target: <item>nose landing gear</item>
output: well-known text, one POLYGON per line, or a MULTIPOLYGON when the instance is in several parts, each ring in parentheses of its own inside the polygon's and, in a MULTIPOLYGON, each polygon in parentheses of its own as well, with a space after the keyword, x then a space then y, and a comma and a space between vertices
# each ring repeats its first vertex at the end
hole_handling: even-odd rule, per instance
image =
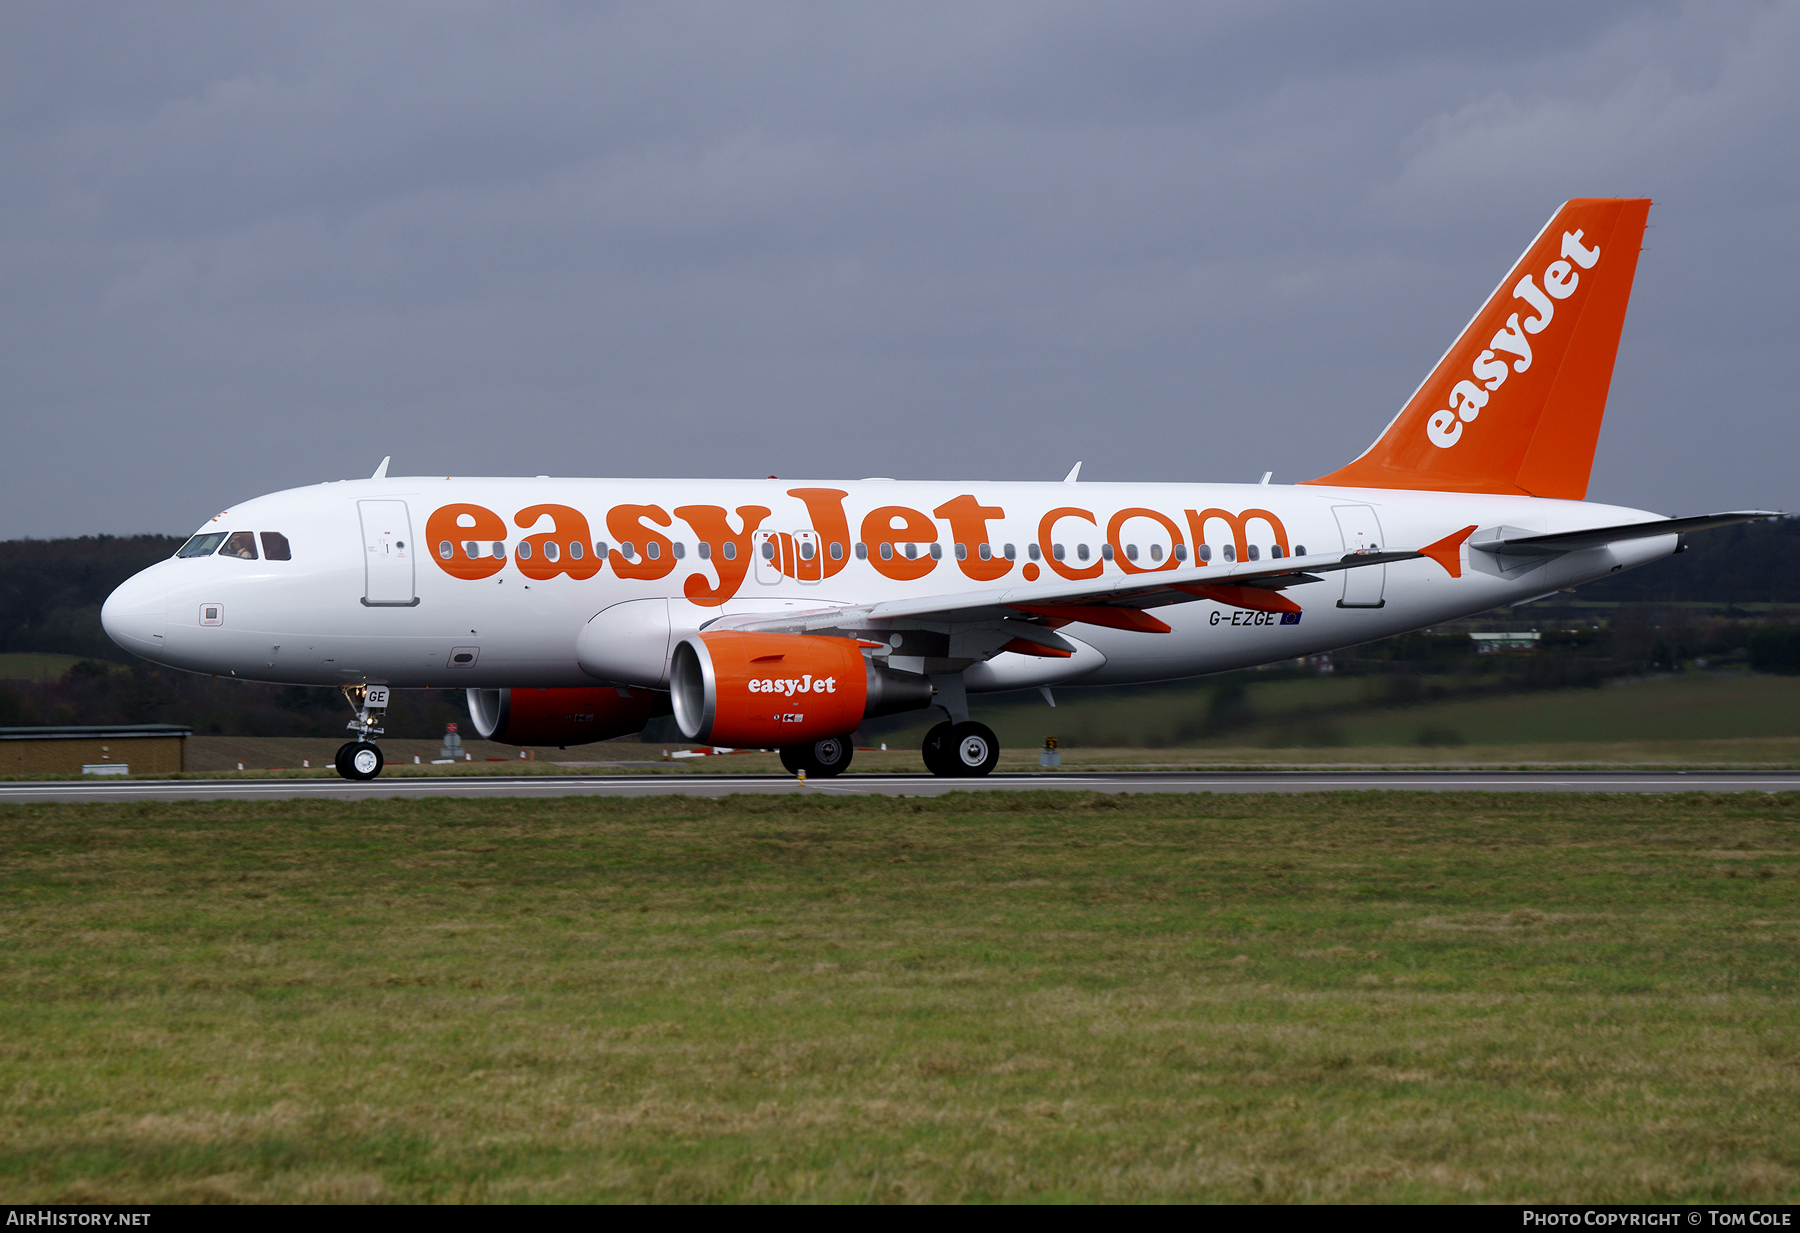
POLYGON ((345 725, 357 733, 357 739, 346 743, 337 750, 335 766, 341 777, 356 781, 369 781, 380 775, 385 759, 373 739, 385 731, 377 725, 384 716, 389 697, 389 687, 382 685, 344 686, 345 697, 357 711, 357 718, 345 725))

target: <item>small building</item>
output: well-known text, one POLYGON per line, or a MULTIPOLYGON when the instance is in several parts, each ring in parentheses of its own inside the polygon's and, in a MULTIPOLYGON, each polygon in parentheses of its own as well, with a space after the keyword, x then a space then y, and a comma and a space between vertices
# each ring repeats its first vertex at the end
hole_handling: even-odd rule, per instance
POLYGON ((185 770, 185 742, 192 730, 183 726, 160 724, 112 726, 22 727, 0 728, 0 775, 64 774, 80 775, 89 767, 110 769, 99 773, 123 773, 110 771, 113 766, 125 766, 135 773, 165 773, 185 770))
POLYGON ((1490 653, 1501 650, 1526 650, 1535 649, 1539 646, 1541 639, 1540 633, 1536 631, 1528 632, 1475 632, 1468 635, 1477 653, 1490 653))

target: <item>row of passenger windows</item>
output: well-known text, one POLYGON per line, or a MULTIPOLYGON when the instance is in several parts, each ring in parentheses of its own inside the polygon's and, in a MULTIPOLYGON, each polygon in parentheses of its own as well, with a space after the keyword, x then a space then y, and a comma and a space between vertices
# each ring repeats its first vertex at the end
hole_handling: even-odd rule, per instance
MULTIPOLYGON (((881 560, 892 560, 898 554, 915 560, 923 550, 934 560, 943 558, 942 544, 880 542, 876 550, 881 560)), ((507 557, 507 545, 502 541, 485 542, 464 541, 460 549, 468 559, 507 557)), ((977 559, 988 561, 998 556, 1012 562, 1018 556, 1012 543, 999 546, 983 543, 976 546, 977 559)), ((565 550, 555 541, 543 541, 541 548, 545 560, 558 561, 565 550)), ((569 541, 565 553, 572 560, 584 559, 587 549, 581 541, 569 541)), ((662 545, 653 540, 644 546, 643 558, 654 561, 662 558, 662 545)), ((617 545, 619 553, 628 561, 638 557, 638 547, 629 540, 617 545)), ((811 561, 817 552, 813 543, 802 540, 797 550, 802 560, 811 561)), ((455 556, 456 546, 446 539, 437 546, 441 559, 450 560, 455 556)), ((520 541, 514 550, 519 559, 531 559, 534 550, 530 541, 520 541)), ((773 561, 777 552, 774 540, 764 539, 760 551, 765 560, 773 561)), ((1147 558, 1154 563, 1164 561, 1165 551, 1161 544, 1150 544, 1147 558)), ((722 559, 737 560, 737 544, 727 541, 720 546, 722 559)), ((1086 562, 1092 558, 1090 544, 1075 544, 1075 559, 1086 562)), ((844 544, 833 542, 825 549, 832 560, 843 560, 844 544)), ((697 556, 703 560, 711 559, 712 545, 706 541, 696 543, 697 556)), ((677 540, 669 545, 672 557, 685 559, 686 546, 677 540)), ((853 545, 857 560, 868 560, 869 546, 861 541, 853 545)), ((1213 561, 1213 547, 1203 543, 1197 551, 1200 561, 1213 561)), ((1137 544, 1124 545, 1126 559, 1135 562, 1141 559, 1137 544)), ((1059 543, 1051 545, 1051 554, 1058 562, 1067 559, 1065 546, 1059 543)), ((1099 549, 1101 560, 1115 561, 1113 545, 1104 543, 1099 549)), ((968 560, 969 547, 959 542, 953 546, 956 560, 968 560)), ((1235 544, 1226 543, 1222 549, 1222 560, 1235 562, 1235 544)), ((1173 555, 1177 562, 1188 561, 1187 545, 1175 545, 1173 555)), ((596 542, 593 550, 603 561, 610 551, 607 541, 596 542)), ((1262 557, 1259 545, 1247 545, 1246 560, 1255 561, 1262 557)), ((1030 561, 1043 559, 1038 543, 1026 545, 1030 561)), ((1268 549, 1271 559, 1283 558, 1283 549, 1277 544, 1268 549)), ((1305 546, 1295 545, 1294 555, 1305 556, 1305 546)), ((286 540, 282 539, 283 556, 269 558, 286 560, 286 540)), ((178 555, 203 555, 184 548, 178 555)), ((204 537, 196 537, 189 547, 204 537)))
MULTIPOLYGON (((504 541, 482 542, 465 540, 461 545, 462 554, 469 559, 478 559, 490 556, 496 559, 505 559, 508 547, 504 541)), ((565 548, 554 541, 544 541, 541 545, 542 556, 549 561, 559 561, 565 553, 570 560, 585 560, 588 548, 580 541, 570 541, 565 548)), ((457 545, 445 539, 438 544, 439 557, 451 561, 457 554, 457 545)), ((519 559, 531 559, 535 553, 530 541, 520 541, 513 550, 519 559)), ((646 559, 657 560, 662 557, 662 545, 653 541, 645 544, 643 554, 646 559)), ((618 550, 628 561, 638 556, 637 546, 629 540, 617 545, 618 550)), ((594 553, 603 561, 609 553, 609 543, 600 540, 593 547, 594 553)), ((686 553, 685 544, 674 542, 670 547, 672 558, 684 560, 686 553)), ((725 543, 722 555, 726 560, 736 560, 738 547, 732 543, 725 543)), ((710 559, 710 545, 704 541, 697 545, 699 558, 710 559)))
MULTIPOLYGON (((190 558, 216 555, 246 560, 258 560, 257 534, 249 531, 196 534, 175 553, 177 558, 190 558)), ((288 538, 280 532, 260 532, 262 547, 261 558, 273 561, 287 561, 292 558, 288 538)))
MULTIPOLYGON (((1163 561, 1165 554, 1162 545, 1153 543, 1148 550, 1149 560, 1154 563, 1163 561)), ((1198 549, 1198 557, 1203 562, 1211 562, 1214 558, 1212 546, 1202 543, 1198 549)), ((1233 563, 1236 559, 1235 544, 1227 543, 1222 547, 1222 560, 1233 563)), ((1189 558, 1187 545, 1176 545, 1173 550, 1174 560, 1185 563, 1189 558)), ((1245 559, 1251 561, 1261 560, 1261 548, 1251 543, 1247 548, 1245 559)), ((1140 559, 1138 545, 1129 544, 1124 546, 1127 560, 1135 562, 1140 559)), ((1116 560, 1112 544, 1104 544, 1100 546, 1101 559, 1107 561, 1116 560)), ((1090 559, 1089 545, 1079 543, 1076 547, 1077 560, 1086 561, 1090 559)), ((1271 545, 1268 550, 1271 559, 1282 559, 1285 553, 1280 545, 1271 545)), ((1051 547, 1056 560, 1065 560, 1064 546, 1056 543, 1051 547)), ((1304 545, 1295 545, 1293 551, 1295 556, 1304 556, 1306 551, 1304 545)), ((1031 545, 1031 559, 1038 559, 1037 546, 1031 545)))

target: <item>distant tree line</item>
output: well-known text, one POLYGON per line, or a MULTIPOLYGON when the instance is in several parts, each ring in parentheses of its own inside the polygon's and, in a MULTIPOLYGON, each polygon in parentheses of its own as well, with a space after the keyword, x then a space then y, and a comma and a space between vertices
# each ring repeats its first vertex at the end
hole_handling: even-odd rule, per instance
MULTIPOLYGON (((343 732, 354 711, 336 689, 259 684, 181 672, 139 661, 129 665, 89 659, 76 662, 59 680, 49 683, 0 680, 0 726, 172 723, 188 726, 198 733, 243 736, 332 736, 343 732)), ((390 736, 429 737, 442 733, 446 722, 467 722, 461 690, 412 691, 396 691, 384 726, 390 736)))
POLYGON ((1754 630, 1748 641, 1748 657, 1751 668, 1759 671, 1791 674, 1800 673, 1800 625, 1773 625, 1754 630))
POLYGON ((1586 600, 1644 603, 1800 604, 1800 517, 1788 517, 1704 531, 1687 538, 1688 550, 1650 565, 1584 585, 1578 593, 1586 600))
MULTIPOLYGON (((0 726, 117 724, 155 722, 184 724, 203 734, 329 736, 342 732, 352 711, 336 689, 256 684, 175 671, 135 658, 112 642, 101 627, 100 610, 107 596, 125 579, 172 554, 185 541, 180 537, 144 535, 0 541, 0 652, 38 652, 83 657, 60 680, 49 683, 0 680, 0 726)), ((397 691, 386 726, 392 736, 427 737, 442 733, 446 722, 467 720, 461 691, 397 691)))
POLYGON ((104 535, 68 539, 0 541, 0 652, 49 652, 127 663, 132 659, 106 636, 100 624, 100 610, 107 596, 125 579, 174 553, 184 539, 161 535, 118 537, 104 535))

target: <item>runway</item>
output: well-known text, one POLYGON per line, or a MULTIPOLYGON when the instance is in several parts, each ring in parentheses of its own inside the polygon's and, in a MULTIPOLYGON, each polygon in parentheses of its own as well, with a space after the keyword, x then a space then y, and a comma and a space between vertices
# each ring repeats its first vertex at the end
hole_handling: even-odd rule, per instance
POLYGON ((1800 791, 1800 771, 1412 771, 1276 771, 996 774, 980 780, 938 778, 927 775, 855 775, 803 783, 784 775, 709 775, 455 776, 381 779, 365 784, 333 779, 23 782, 0 784, 0 803, 322 799, 352 801, 371 799, 682 795, 712 797, 743 793, 805 793, 825 795, 938 796, 954 792, 1043 790, 1118 793, 1274 793, 1360 791, 1656 793, 1800 791))

